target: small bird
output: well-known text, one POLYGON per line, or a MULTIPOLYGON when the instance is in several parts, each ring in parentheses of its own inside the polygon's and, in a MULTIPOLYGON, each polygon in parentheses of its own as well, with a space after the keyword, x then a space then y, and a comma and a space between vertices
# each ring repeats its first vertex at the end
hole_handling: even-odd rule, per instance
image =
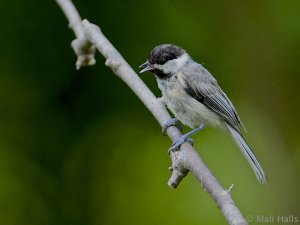
POLYGON ((178 126, 178 120, 185 125, 189 126, 193 130, 183 135, 176 141, 172 145, 170 149, 172 151, 176 150, 186 141, 193 142, 189 137, 205 127, 207 123, 221 128, 230 134, 250 164, 259 182, 266 183, 267 179, 263 170, 251 149, 242 136, 241 128, 245 129, 241 121, 235 108, 227 96, 219 86, 215 78, 202 65, 195 62, 183 48, 170 44, 163 44, 155 47, 151 52, 147 61, 140 66, 141 69, 140 74, 148 71, 154 73, 157 79, 158 86, 162 93, 162 98, 164 102, 170 110, 176 117, 165 122, 163 126, 163 133, 170 126, 178 126))

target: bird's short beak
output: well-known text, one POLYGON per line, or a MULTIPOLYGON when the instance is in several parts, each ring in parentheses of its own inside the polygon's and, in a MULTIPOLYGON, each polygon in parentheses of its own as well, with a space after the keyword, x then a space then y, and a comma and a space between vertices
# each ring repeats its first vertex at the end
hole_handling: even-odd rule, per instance
POLYGON ((142 73, 143 73, 147 71, 153 70, 153 68, 150 63, 151 62, 147 61, 146 62, 139 66, 139 68, 144 68, 139 72, 142 73))

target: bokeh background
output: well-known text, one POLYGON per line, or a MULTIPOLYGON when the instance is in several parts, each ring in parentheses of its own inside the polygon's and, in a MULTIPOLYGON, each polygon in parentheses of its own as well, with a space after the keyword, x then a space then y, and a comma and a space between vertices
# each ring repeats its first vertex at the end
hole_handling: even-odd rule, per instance
MULTIPOLYGON (((148 225, 158 224, 171 225, 226 224, 225 220, 213 201, 191 174, 181 183, 177 190, 170 189, 166 184, 170 174, 167 168, 171 163, 166 151, 172 142, 161 134, 161 129, 156 121, 130 89, 105 66, 103 57, 98 53, 96 66, 78 70, 74 69, 76 58, 69 44, 75 38, 61 10, 54 1, 44 1, 0 0, 0 225, 148 225)), ((263 186, 258 183, 248 164, 231 139, 220 131, 208 127, 195 136, 195 146, 204 160, 225 187, 235 184, 232 195, 245 216, 250 215, 251 224, 261 224, 255 217, 260 216, 274 216, 274 224, 282 224, 276 217, 293 215, 294 221, 289 220, 283 224, 296 224, 295 217, 300 221, 300 141, 299 137, 300 85, 299 71, 300 45, 300 2, 296 0, 248 1, 234 1, 132 0, 76 0, 74 2, 82 17, 96 23, 136 71, 154 46, 163 43, 171 43, 184 47, 196 61, 202 63, 217 78, 219 83, 234 103, 248 131, 246 138, 254 150, 269 178, 268 185, 263 186)), ((156 95, 160 95, 153 75, 145 74, 141 77, 156 95)))

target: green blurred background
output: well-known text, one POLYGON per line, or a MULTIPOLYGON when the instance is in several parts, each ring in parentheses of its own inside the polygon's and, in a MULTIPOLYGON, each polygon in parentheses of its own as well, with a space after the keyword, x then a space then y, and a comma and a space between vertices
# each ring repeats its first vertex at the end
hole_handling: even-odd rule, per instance
MULTIPOLYGON (((97 53, 97 65, 75 71, 76 58, 70 45, 74 37, 61 10, 54 1, 44 1, 0 0, 0 7, 0 174, 0 225, 148 225, 162 224, 167 225, 226 224, 225 220, 215 204, 191 174, 181 183, 177 190, 170 189, 166 184, 170 174, 167 168, 171 163, 166 151, 172 142, 161 134, 161 129, 156 121, 130 89, 105 66, 103 57, 97 53)), ((208 127, 194 137, 198 151, 213 172, 225 187, 235 184, 232 194, 243 214, 252 216, 255 224, 257 215, 287 216, 292 215, 300 220, 300 158, 299 119, 300 103, 299 99, 300 17, 300 1, 295 0, 249 1, 217 1, 150 0, 142 1, 76 0, 74 2, 82 17, 96 23, 136 71, 154 46, 163 43, 173 43, 186 49, 195 60, 201 63, 218 79, 219 83, 233 101, 248 131, 246 138, 255 151, 269 178, 269 183, 265 187, 259 184, 246 161, 230 138, 220 131, 208 127)), ((154 77, 148 73, 141 77, 156 95, 160 95, 154 77)))

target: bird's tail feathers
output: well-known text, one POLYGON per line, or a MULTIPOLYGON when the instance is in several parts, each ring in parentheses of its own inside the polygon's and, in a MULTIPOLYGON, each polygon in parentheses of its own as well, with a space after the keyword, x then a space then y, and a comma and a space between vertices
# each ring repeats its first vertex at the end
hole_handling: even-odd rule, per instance
POLYGON ((263 170, 255 156, 253 152, 246 142, 243 138, 239 131, 234 128, 228 124, 227 123, 227 127, 234 140, 241 150, 243 154, 251 166, 259 182, 263 184, 267 183, 267 178, 263 170))

